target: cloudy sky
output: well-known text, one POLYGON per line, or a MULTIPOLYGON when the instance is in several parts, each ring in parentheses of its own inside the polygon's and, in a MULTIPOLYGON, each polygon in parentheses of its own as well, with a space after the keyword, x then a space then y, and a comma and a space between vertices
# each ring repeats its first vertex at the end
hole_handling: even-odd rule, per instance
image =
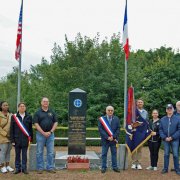
MULTIPOLYGON (((30 65, 34 65, 41 62, 41 57, 45 57, 48 61, 55 41, 63 48, 65 34, 67 34, 69 40, 74 40, 78 32, 92 38, 99 32, 102 39, 106 37, 110 38, 114 33, 122 32, 125 0, 24 0, 23 27, 22 68, 22 70, 29 69, 30 65)), ((158 48, 165 45, 168 47, 170 46, 176 50, 180 47, 180 26, 179 22, 180 16, 180 0, 128 0, 128 23, 130 44, 133 50, 142 49, 146 50, 158 48)), ((10 71, 11 73, 13 67, 18 65, 18 64, 14 57, 17 29, 21 0, 0 0, 0 77, 6 76, 10 71)))

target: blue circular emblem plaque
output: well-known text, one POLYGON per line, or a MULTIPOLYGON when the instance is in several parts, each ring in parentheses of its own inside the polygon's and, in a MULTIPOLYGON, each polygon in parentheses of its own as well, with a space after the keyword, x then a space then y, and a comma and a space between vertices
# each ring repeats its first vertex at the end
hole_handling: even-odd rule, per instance
POLYGON ((78 108, 80 108, 82 105, 82 101, 79 99, 75 99, 74 102, 74 106, 78 108))

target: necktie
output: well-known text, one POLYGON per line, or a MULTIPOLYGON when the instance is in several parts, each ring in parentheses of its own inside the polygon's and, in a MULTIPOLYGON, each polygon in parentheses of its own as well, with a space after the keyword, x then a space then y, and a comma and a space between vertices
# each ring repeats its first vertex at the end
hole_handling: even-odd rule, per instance
POLYGON ((112 119, 113 118, 109 117, 109 123, 111 126, 112 119))

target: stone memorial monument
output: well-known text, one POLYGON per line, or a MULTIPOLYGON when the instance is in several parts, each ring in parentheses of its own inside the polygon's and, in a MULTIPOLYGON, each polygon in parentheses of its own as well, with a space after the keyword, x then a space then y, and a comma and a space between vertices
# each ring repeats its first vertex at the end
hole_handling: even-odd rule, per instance
POLYGON ((78 154, 84 155, 86 152, 86 115, 87 101, 87 97, 86 92, 78 88, 75 89, 69 92, 69 111, 68 118, 69 125, 68 138, 68 155, 80 155, 78 154))
POLYGON ((66 165, 66 161, 69 156, 77 155, 81 157, 82 159, 87 157, 90 161, 91 165, 99 163, 99 158, 95 152, 93 151, 86 151, 86 115, 87 101, 87 97, 86 92, 78 88, 75 89, 69 92, 69 102, 68 125, 69 123, 68 132, 68 151, 56 151, 55 162, 56 168, 59 169, 63 168, 64 165, 66 165))

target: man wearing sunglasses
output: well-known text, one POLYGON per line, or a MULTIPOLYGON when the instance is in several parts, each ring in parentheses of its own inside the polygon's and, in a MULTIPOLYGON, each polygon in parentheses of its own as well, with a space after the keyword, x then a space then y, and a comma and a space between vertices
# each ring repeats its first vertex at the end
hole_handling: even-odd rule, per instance
POLYGON ((101 138, 102 148, 102 163, 101 172, 104 173, 106 172, 107 166, 107 155, 109 147, 111 150, 112 168, 113 170, 114 171, 119 173, 120 171, 117 166, 117 152, 116 145, 118 142, 119 135, 120 131, 120 121, 118 117, 116 116, 114 116, 114 108, 111 106, 107 106, 106 109, 106 115, 99 118, 98 125, 99 130, 101 138))

